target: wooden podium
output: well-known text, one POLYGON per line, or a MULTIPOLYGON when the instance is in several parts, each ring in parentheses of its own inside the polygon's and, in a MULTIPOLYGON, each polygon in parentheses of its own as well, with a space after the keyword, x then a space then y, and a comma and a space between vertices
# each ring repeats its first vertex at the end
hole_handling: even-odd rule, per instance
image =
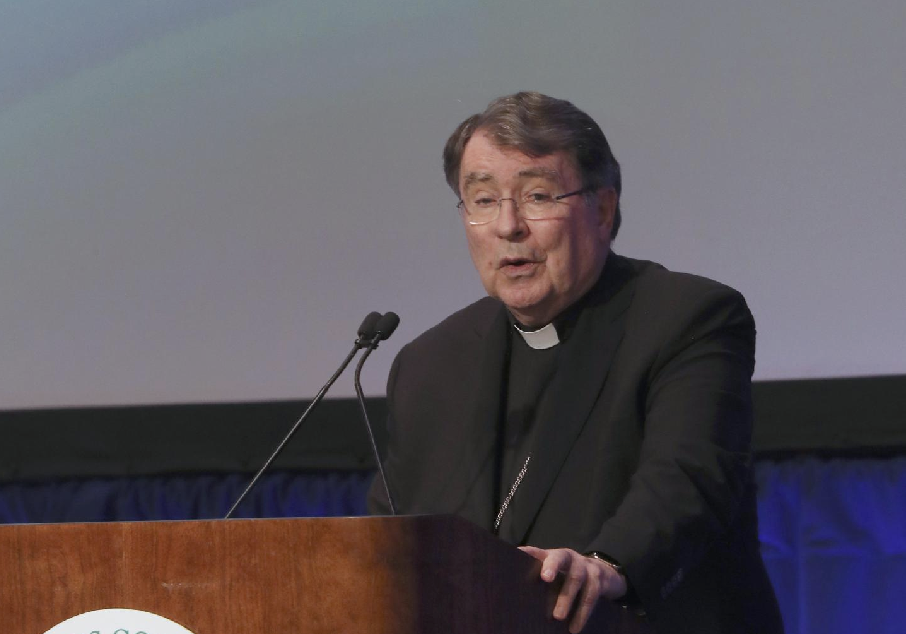
MULTIPOLYGON (((458 518, 447 516, 244 520, 15 525, 0 526, 0 631, 21 634, 42 634, 60 622, 83 612, 115 607, 147 611, 164 616, 198 634, 312 633, 387 634, 504 634, 567 633, 567 626, 550 618, 554 590, 539 579, 540 563, 458 518)), ((645 624, 614 604, 601 601, 586 632, 630 633, 647 631, 645 624)))

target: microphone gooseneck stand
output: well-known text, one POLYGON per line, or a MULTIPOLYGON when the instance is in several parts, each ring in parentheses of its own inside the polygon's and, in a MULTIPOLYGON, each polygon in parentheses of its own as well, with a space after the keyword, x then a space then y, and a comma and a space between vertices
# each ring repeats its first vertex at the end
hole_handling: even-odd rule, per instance
POLYGON ((342 373, 361 348, 371 346, 378 335, 376 328, 383 317, 377 312, 371 312, 364 319, 358 330, 358 337, 353 348, 340 366, 321 389, 274 451, 255 475, 224 517, 228 520, 244 500, 263 474, 285 447, 298 430, 315 406, 321 401, 328 390, 342 373))
POLYGON ((375 327, 376 333, 371 342, 357 364, 354 375, 355 389, 377 466, 386 494, 391 515, 397 514, 395 505, 385 473, 365 404, 365 400, 360 380, 361 371, 365 361, 368 357, 378 346, 380 341, 388 339, 395 330, 399 323, 399 318, 394 312, 388 312, 381 319, 375 327))

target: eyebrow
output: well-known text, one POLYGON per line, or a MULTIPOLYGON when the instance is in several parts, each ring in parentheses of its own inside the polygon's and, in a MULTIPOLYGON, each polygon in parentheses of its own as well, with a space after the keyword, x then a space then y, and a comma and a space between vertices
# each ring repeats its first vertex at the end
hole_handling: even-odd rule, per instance
POLYGON ((491 174, 487 173, 471 172, 466 174, 464 178, 464 186, 467 187, 473 184, 478 183, 484 183, 495 180, 491 174))
POLYGON ((521 170, 518 175, 522 178, 530 178, 537 177, 546 178, 552 180, 559 180, 560 175, 558 171, 550 169, 538 167, 521 170))
MULTIPOLYGON (((534 167, 522 170, 516 175, 520 178, 544 178, 558 182, 560 175, 558 171, 540 167, 534 167)), ((486 183, 496 180, 492 174, 484 172, 469 172, 464 177, 464 187, 468 187, 476 183, 486 183)))

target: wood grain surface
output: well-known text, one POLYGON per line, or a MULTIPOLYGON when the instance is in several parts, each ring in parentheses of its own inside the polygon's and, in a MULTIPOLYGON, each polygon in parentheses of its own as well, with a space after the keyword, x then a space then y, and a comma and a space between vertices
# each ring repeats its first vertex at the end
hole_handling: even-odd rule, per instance
MULTIPOLYGON (((143 610, 164 616, 199 634, 307 633, 371 633, 565 634, 565 626, 549 618, 553 596, 551 588, 538 579, 539 564, 530 557, 457 518, 429 516, 390 518, 343 518, 23 525, 0 526, 0 631, 21 634, 41 634, 66 619, 86 611, 115 607, 143 610)), ((596 611, 592 632, 643 632, 645 626, 618 607, 605 602, 596 611)))

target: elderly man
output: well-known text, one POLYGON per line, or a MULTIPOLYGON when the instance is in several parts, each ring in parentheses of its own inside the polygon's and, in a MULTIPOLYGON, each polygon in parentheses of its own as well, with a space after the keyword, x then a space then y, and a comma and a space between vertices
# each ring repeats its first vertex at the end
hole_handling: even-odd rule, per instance
MULTIPOLYGON (((754 365, 755 324, 741 294, 723 285, 697 276, 669 272, 657 264, 617 256, 610 248, 620 226, 620 169, 599 126, 573 104, 531 92, 499 98, 460 125, 443 150, 446 179, 457 196, 471 256, 489 296, 459 311, 405 346, 394 362, 388 384, 390 442, 385 466, 402 513, 456 513, 542 560, 541 578, 566 577, 552 616, 569 620, 570 631, 581 631, 598 599, 614 600, 644 611, 658 632, 782 632, 777 604, 759 554, 754 487, 750 473, 751 377, 754 365)), ((387 511, 381 487, 372 487, 371 512, 387 511)))

